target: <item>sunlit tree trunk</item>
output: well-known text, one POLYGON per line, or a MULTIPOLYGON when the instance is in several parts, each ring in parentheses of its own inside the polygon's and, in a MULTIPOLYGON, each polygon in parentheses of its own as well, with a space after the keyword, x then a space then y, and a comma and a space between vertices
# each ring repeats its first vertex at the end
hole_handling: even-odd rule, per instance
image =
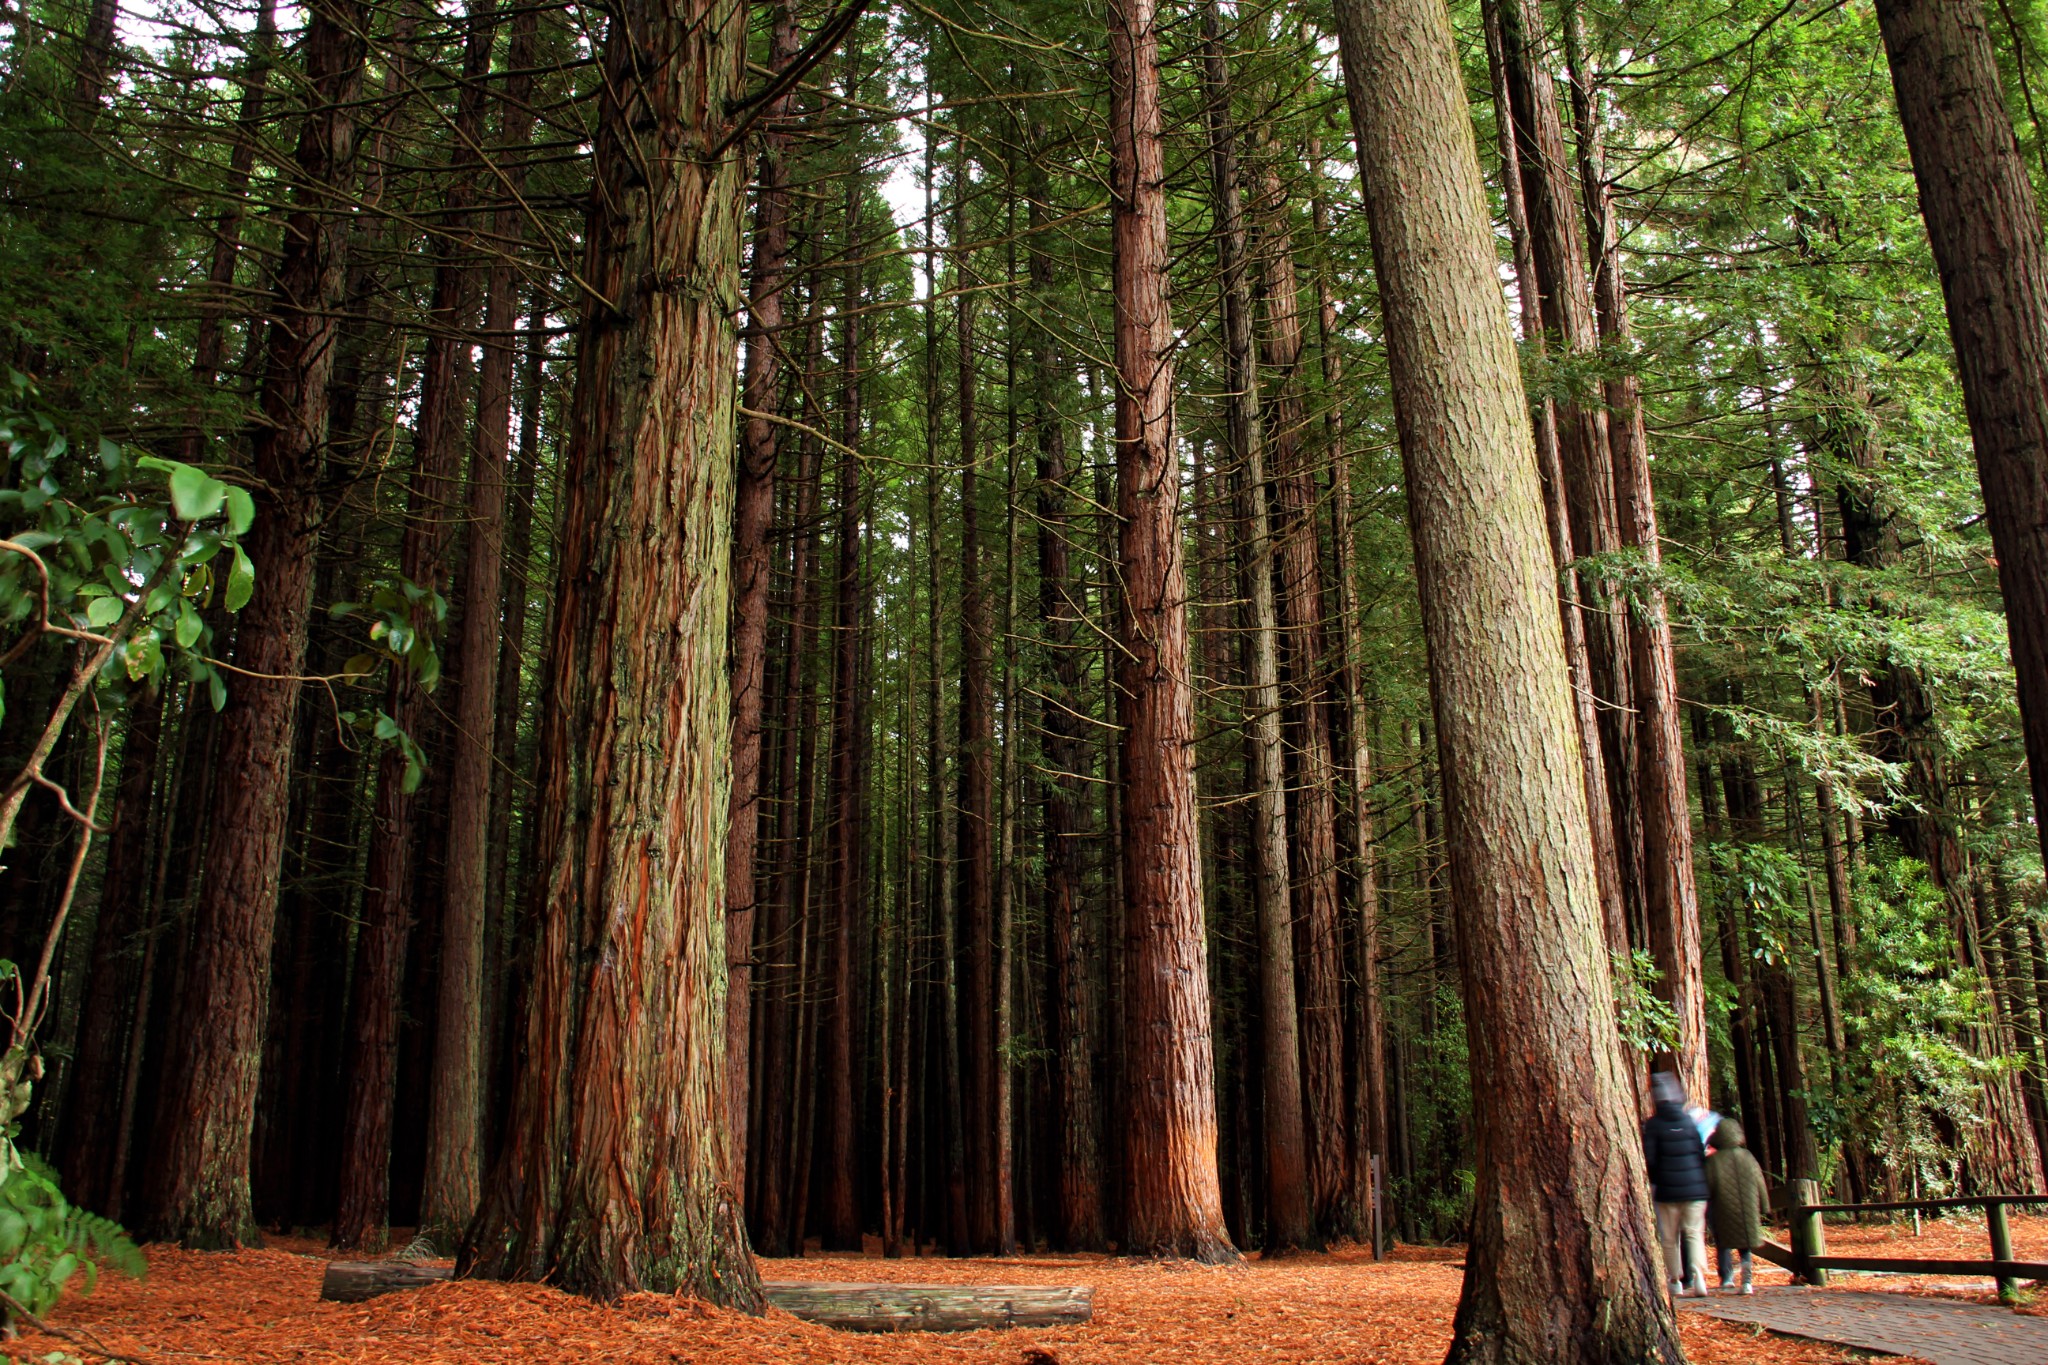
POLYGON ((1495 273, 1495 250, 1447 12, 1439 0, 1339 0, 1335 14, 1373 241, 1403 458, 1437 728, 1472 1073, 1476 1176, 1467 1269, 1449 1358, 1453 1362, 1634 1362, 1683 1359, 1651 1229, 1627 1071, 1613 1021, 1610 979, 1543 508, 1514 346, 1495 273), (1532 1132, 1572 1133, 1570 1142, 1530 1142, 1532 1132))

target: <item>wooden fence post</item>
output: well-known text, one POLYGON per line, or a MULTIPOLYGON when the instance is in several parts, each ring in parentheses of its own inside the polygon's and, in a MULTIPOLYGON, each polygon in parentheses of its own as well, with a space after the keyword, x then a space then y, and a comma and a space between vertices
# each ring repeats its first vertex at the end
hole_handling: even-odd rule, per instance
MULTIPOLYGON (((1985 1204, 1993 1261, 2011 1261, 2014 1256, 2006 1206, 2001 1200, 1990 1200, 1985 1204)), ((2000 1301, 2010 1303, 2016 1301, 2021 1283, 2015 1279, 2000 1277, 1996 1280, 2000 1301)))
POLYGON ((1825 1234, 1822 1215, 1812 1207, 1819 1203, 1819 1187, 1815 1181, 1808 1179, 1796 1179, 1791 1182, 1788 1212, 1788 1229, 1797 1264, 1796 1275, 1811 1285, 1821 1287, 1827 1285, 1827 1270, 1812 1263, 1826 1254, 1825 1234))

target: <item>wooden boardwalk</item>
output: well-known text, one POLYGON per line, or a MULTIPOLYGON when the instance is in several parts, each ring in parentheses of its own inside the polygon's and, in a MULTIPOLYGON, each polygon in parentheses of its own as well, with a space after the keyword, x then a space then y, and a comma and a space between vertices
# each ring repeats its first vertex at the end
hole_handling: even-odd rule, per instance
POLYGON ((1682 1310, 1702 1312, 1729 1321, 1752 1323, 1780 1333, 1891 1354, 1916 1356, 1941 1365, 2048 1365, 2048 1318, 2023 1316, 2001 1307, 1899 1293, 1761 1286, 1753 1296, 1720 1296, 1679 1301, 1682 1310))

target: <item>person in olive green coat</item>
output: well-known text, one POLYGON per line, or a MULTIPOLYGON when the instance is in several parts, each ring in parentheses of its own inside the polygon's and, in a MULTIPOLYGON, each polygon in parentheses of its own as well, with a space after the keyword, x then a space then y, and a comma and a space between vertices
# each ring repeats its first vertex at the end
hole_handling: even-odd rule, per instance
POLYGON ((1723 1118, 1712 1136, 1712 1151, 1704 1164, 1709 1192, 1709 1219, 1717 1249, 1720 1285, 1723 1293, 1737 1292, 1731 1273, 1736 1255, 1740 1255, 1740 1294, 1752 1294, 1753 1250, 1765 1241, 1764 1220, 1770 1212, 1765 1177, 1756 1159, 1746 1150, 1744 1131, 1735 1119, 1723 1118))

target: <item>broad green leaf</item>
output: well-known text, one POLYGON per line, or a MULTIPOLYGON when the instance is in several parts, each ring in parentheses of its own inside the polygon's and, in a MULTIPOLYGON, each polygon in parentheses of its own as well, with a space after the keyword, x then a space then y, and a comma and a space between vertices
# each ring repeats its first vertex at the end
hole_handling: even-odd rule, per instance
POLYGON ((110 627, 119 620, 128 605, 122 598, 111 596, 100 596, 92 599, 88 604, 86 613, 89 624, 96 627, 110 627))
POLYGON ((188 465, 179 464, 170 474, 169 483, 174 511, 182 521, 198 521, 212 516, 220 511, 227 492, 227 485, 188 465))
POLYGON ((253 564, 238 544, 233 550, 234 557, 225 592, 225 606, 228 611, 237 612, 248 602, 253 593, 254 579, 253 564))
POLYGON ((203 619, 187 600, 179 603, 179 612, 175 630, 175 638, 179 647, 183 649, 189 649, 198 641, 203 629, 203 619))
POLYGON ((253 524, 255 513, 253 499, 247 490, 238 486, 228 485, 225 492, 225 504, 229 534, 238 537, 247 533, 253 524))

